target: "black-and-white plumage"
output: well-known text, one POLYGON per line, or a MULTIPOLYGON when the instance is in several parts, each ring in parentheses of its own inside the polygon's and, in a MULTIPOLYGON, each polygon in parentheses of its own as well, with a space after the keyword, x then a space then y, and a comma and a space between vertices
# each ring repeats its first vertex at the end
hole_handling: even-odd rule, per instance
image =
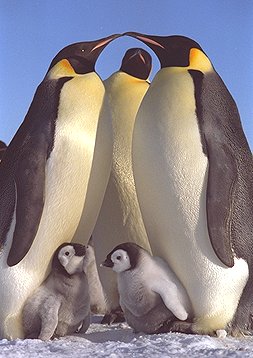
POLYGON ((52 61, 45 77, 37 89, 27 114, 23 122, 7 148, 0 164, 0 275, 0 338, 14 339, 23 337, 21 317, 22 307, 26 299, 44 280, 48 273, 48 268, 51 256, 59 245, 72 239, 81 219, 86 218, 83 228, 82 244, 87 244, 90 234, 85 234, 93 230, 102 200, 111 168, 112 134, 109 116, 101 118, 101 112, 107 108, 104 98, 105 90, 102 80, 95 71, 95 65, 100 53, 118 35, 113 35, 99 40, 71 44, 60 51, 52 61), (105 153, 101 167, 101 152, 105 153))
POLYGON ((191 306, 186 291, 164 260, 157 257, 152 257, 145 249, 134 243, 129 242, 118 245, 108 254, 106 259, 103 263, 103 266, 111 267, 117 274, 118 284, 118 288, 120 296, 120 304, 124 312, 127 323, 137 332, 152 333, 163 332, 169 329, 170 322, 176 318, 182 320, 186 320, 191 313, 191 306))
POLYGON ((52 269, 48 277, 42 284, 26 301, 23 310, 23 322, 25 338, 38 338, 44 340, 48 340, 56 336, 64 336, 73 333, 82 325, 81 331, 84 332, 88 329, 90 322, 90 303, 87 278, 83 270, 84 259, 86 252, 85 246, 78 244, 63 243, 54 254, 52 262, 52 269))
POLYGON ((142 41, 156 53, 162 67, 155 76, 139 108, 135 123, 132 151, 133 170, 138 198, 145 226, 153 254, 165 259, 185 287, 192 303, 195 319, 192 329, 193 333, 212 334, 218 330, 223 330, 230 324, 230 332, 233 336, 252 334, 253 258, 252 232, 253 222, 253 163, 250 149, 243 131, 237 106, 221 78, 214 68, 211 61, 198 43, 192 39, 182 36, 160 36, 135 33, 126 33, 142 41))

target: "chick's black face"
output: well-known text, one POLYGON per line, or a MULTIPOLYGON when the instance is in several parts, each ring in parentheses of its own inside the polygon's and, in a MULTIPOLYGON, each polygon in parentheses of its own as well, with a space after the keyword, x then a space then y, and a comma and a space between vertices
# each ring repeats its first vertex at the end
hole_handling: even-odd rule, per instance
MULTIPOLYGON (((122 250, 126 251, 129 257, 130 261, 131 269, 134 269, 138 264, 140 255, 142 248, 138 245, 134 243, 130 242, 126 242, 115 247, 107 256, 107 258, 105 262, 108 262, 108 264, 112 265, 107 267, 113 267, 114 264, 113 263, 111 259, 112 254, 116 251, 118 250, 122 250)), ((106 265, 102 264, 105 266, 108 266, 106 265)), ((120 258, 117 259, 120 260, 120 258)))
POLYGON ((75 243, 72 243, 73 248, 74 247, 76 257, 77 256, 85 256, 86 252, 86 247, 83 245, 75 243))
POLYGON ((111 253, 109 253, 106 258, 106 259, 102 264, 102 266, 108 267, 112 268, 114 265, 113 261, 111 259, 111 253))
POLYGON ((63 251, 60 253, 70 260, 73 255, 81 257, 81 256, 85 256, 86 252, 86 250, 85 246, 80 244, 74 243, 62 243, 56 250, 53 256, 52 265, 52 269, 60 272, 64 274, 64 275, 68 275, 65 269, 62 265, 62 264, 59 260, 59 254, 61 250, 63 251), (65 246, 66 248, 67 249, 63 250, 61 249, 65 248, 65 246))

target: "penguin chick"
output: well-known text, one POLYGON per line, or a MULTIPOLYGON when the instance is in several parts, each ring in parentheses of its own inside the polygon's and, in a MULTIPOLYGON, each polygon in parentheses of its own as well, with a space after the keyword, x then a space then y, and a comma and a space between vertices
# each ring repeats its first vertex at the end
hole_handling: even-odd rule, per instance
POLYGON ((64 243, 55 251, 52 262, 52 269, 50 274, 42 284, 26 301, 23 310, 23 322, 25 338, 38 338, 42 340, 48 340, 55 336, 64 336, 73 333, 82 325, 81 332, 85 332, 88 328, 90 323, 90 303, 88 289, 88 284, 86 275, 83 271, 83 262, 86 252, 85 245, 70 243, 64 243))
POLYGON ((103 289, 98 273, 95 255, 93 242, 91 237, 88 244, 86 248, 86 254, 84 260, 84 271, 87 277, 89 289, 90 303, 90 308, 92 313, 97 314, 105 314, 107 311, 107 305, 103 289))
POLYGON ((117 273, 118 287, 120 298, 120 304, 124 312, 127 323, 133 328, 135 332, 142 332, 150 334, 164 332, 169 329, 170 322, 177 318, 181 320, 186 320, 191 312, 191 305, 187 294, 184 288, 165 261, 157 257, 152 256, 145 249, 134 243, 127 242, 117 246, 108 254, 106 259, 101 265, 110 267, 117 273))

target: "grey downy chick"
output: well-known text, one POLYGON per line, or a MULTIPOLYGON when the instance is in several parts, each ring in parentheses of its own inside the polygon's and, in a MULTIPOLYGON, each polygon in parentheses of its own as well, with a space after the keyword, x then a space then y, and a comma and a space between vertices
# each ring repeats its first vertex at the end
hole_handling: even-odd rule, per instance
POLYGON ((118 288, 120 296, 120 304, 125 315, 127 323, 133 328, 135 332, 142 332, 150 334, 169 331, 170 324, 177 319, 184 321, 191 315, 191 305, 186 291, 176 276, 171 270, 166 262, 159 258, 152 256, 145 249, 134 243, 127 242, 117 246, 108 254, 106 259, 101 265, 111 267, 117 274, 118 288))
POLYGON ((87 251, 84 245, 72 243, 64 243, 57 248, 54 254, 52 262, 52 269, 49 275, 41 285, 26 301, 23 308, 23 323, 25 338, 38 338, 42 340, 48 340, 56 336, 64 336, 76 332, 81 325, 81 333, 85 332, 88 328, 90 324, 90 303, 87 278, 83 270, 83 262, 87 251))

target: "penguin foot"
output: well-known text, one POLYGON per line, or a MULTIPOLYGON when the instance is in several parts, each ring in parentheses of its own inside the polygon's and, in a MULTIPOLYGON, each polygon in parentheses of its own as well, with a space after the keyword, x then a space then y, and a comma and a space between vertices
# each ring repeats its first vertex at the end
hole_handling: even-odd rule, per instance
POLYGON ((251 330, 244 328, 246 329, 243 329, 239 327, 229 327, 227 330, 228 334, 232 336, 232 337, 239 338, 250 336, 252 336, 253 334, 253 332, 251 330))
POLYGON ((193 325, 192 322, 180 321, 174 321, 167 325, 167 332, 175 332, 189 334, 197 334, 197 332, 193 329, 193 325))
POLYGON ((118 309, 113 310, 109 313, 105 314, 101 322, 101 324, 107 324, 109 325, 115 323, 120 323, 125 322, 125 319, 123 311, 122 312, 121 308, 116 308, 118 309))
POLYGON ((253 326, 252 324, 253 322, 251 314, 248 322, 243 315, 240 317, 244 319, 235 319, 231 322, 228 324, 226 329, 229 335, 230 335, 233 337, 242 338, 240 337, 252 336, 253 334, 253 326))

